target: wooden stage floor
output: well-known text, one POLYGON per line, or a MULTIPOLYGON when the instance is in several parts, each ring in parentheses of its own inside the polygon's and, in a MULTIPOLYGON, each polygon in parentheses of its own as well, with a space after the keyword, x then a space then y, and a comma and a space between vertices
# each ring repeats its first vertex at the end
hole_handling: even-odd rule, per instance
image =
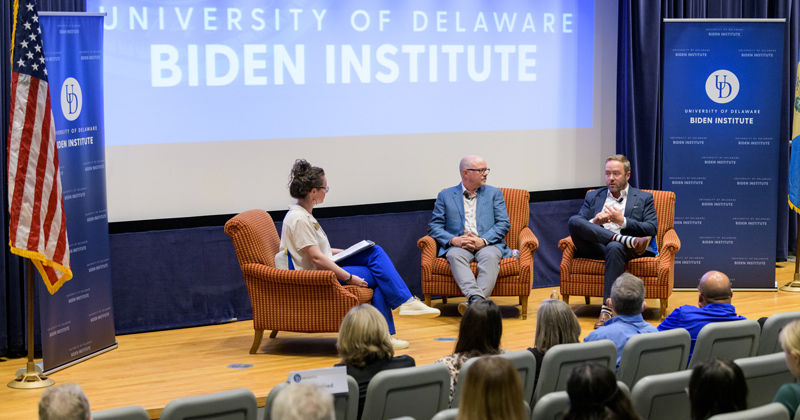
MULTIPOLYGON (((118 336, 119 348, 51 375, 57 384, 77 383, 85 390, 94 411, 138 404, 146 409, 152 418, 158 418, 163 407, 174 398, 217 392, 237 388, 248 388, 257 396, 259 406, 263 406, 267 394, 273 386, 286 380, 290 371, 295 370, 329 367, 338 362, 335 346, 336 334, 305 334, 281 332, 275 339, 269 339, 266 333, 258 354, 248 354, 253 338, 252 322, 247 321, 210 326, 118 336), (250 369, 234 369, 227 367, 233 364, 252 364, 250 369)), ((398 338, 410 341, 410 348, 397 353, 414 356, 418 365, 430 363, 453 352, 454 342, 433 340, 442 337, 457 337, 460 318, 456 306, 462 299, 450 299, 447 305, 434 301, 443 314, 438 318, 423 320, 410 320, 395 316, 398 338)), ((502 347, 514 351, 532 347, 538 302, 549 297, 553 288, 533 289, 530 298, 528 320, 518 320, 519 306, 513 306, 518 299, 506 297, 492 298, 502 307, 504 315, 502 347)), ((733 302, 739 314, 754 319, 778 312, 794 311, 800 309, 800 293, 776 292, 740 292, 734 293, 733 302)), ((43 390, 16 390, 2 386, 0 390, 0 419, 37 419, 37 404, 43 390)), ((580 297, 572 298, 571 306, 579 317, 583 338, 590 332, 599 310, 601 299, 595 297, 588 306, 580 297)), ((16 370, 25 367, 25 359, 0 359, 0 379, 5 383, 13 380, 16 370)), ((684 304, 697 304, 697 291, 675 292, 669 302, 669 310, 684 304)), ((778 285, 783 285, 792 280, 795 263, 778 263, 776 267, 778 285)), ((656 326, 659 321, 658 302, 648 300, 645 318, 656 326)))

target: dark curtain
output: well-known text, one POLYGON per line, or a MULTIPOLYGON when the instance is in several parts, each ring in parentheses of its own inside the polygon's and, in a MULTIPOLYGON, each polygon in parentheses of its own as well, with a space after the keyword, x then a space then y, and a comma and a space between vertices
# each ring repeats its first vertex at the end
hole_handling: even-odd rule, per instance
MULTIPOLYGON (((0 199, 2 206, 3 221, 0 227, 0 235, 3 245, 3 251, 0 255, 0 272, 4 273, 0 280, 0 357, 14 357, 27 355, 26 337, 24 265, 20 258, 11 254, 9 250, 7 229, 9 224, 7 197, 7 175, 6 170, 9 117, 11 74, 11 36, 13 13, 13 1, 5 2, 0 12, 0 31, 2 35, 2 43, 0 50, 0 56, 2 80, 0 107, 2 142, 0 149, 0 161, 2 165, 0 172, 0 199)), ((82 12, 86 10, 85 0, 41 0, 36 3, 40 11, 82 12)))
POLYGON ((800 1, 780 0, 620 0, 617 106, 617 152, 626 155, 631 161, 633 167, 631 183, 640 188, 661 188, 661 157, 663 142, 660 123, 661 77, 662 18, 786 18, 786 29, 784 51, 784 68, 781 112, 776 261, 786 261, 790 242, 793 249, 797 230, 794 214, 790 214, 787 197, 788 186, 789 142, 791 135, 795 75, 798 61, 800 1))

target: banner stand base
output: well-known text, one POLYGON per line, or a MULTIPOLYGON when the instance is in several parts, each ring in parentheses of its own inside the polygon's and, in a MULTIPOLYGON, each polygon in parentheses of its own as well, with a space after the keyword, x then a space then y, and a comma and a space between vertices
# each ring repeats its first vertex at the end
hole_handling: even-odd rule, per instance
POLYGON ((792 292, 800 292, 800 274, 795 272, 793 281, 779 288, 779 290, 783 291, 792 292))
POLYGON ((37 371, 34 363, 29 361, 26 372, 22 374, 15 379, 8 383, 8 387, 16 389, 35 389, 48 387, 54 385, 55 381, 46 377, 42 373, 37 371))

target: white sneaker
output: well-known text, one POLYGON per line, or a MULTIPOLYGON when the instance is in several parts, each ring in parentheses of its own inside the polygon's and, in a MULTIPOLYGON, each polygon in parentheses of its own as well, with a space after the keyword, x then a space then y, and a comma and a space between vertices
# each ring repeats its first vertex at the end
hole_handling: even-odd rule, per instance
POLYGON ((409 347, 409 342, 402 340, 399 339, 394 336, 390 336, 390 339, 394 349, 396 350, 400 350, 405 349, 409 347))
POLYGON ((414 316, 422 318, 429 318, 438 317, 440 314, 440 310, 427 306, 417 298, 415 296, 412 302, 401 304, 398 315, 401 316, 414 316))

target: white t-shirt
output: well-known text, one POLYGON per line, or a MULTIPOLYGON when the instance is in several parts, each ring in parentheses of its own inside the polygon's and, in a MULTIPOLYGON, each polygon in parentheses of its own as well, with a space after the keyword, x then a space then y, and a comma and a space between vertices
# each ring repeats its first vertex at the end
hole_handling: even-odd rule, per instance
POLYGON ((332 258, 332 252, 328 238, 316 219, 301 206, 296 204, 289 206, 289 210, 283 221, 281 237, 280 250, 275 257, 276 268, 283 269, 288 269, 288 260, 286 256, 287 250, 291 257, 295 270, 316 270, 317 268, 307 253, 305 248, 312 245, 317 245, 322 253, 328 257, 332 258))

